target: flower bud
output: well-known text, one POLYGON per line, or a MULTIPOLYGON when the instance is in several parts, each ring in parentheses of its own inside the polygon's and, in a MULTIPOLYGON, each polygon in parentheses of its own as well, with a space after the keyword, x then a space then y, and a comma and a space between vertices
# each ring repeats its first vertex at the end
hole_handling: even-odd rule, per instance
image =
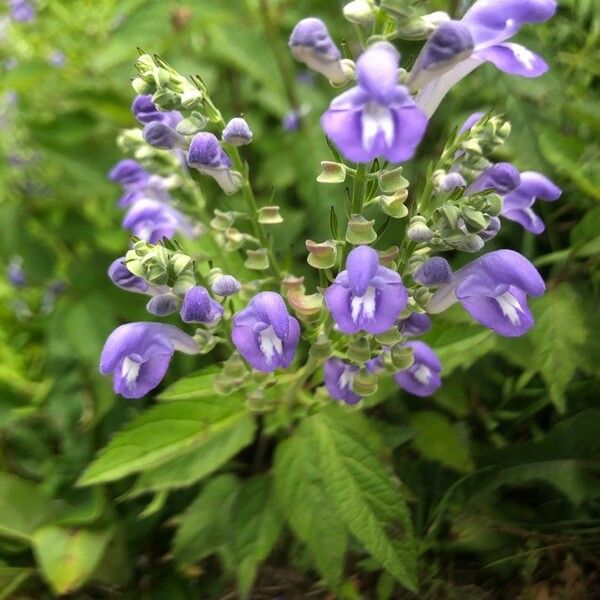
POLYGON ((186 110, 192 110, 201 106, 202 106, 203 96, 201 92, 195 88, 189 87, 180 95, 179 100, 181 107, 186 110))
POLYGON ((181 319, 187 323, 203 323, 210 326, 214 325, 219 322, 224 312, 223 307, 210 297, 207 290, 202 286, 195 286, 186 293, 183 301, 180 312, 181 319))
POLYGON ((177 132, 185 136, 192 136, 205 128, 208 123, 208 119, 201 113, 197 111, 193 111, 191 115, 179 122, 176 127, 177 132))
MULTIPOLYGON (((14 257, 10 262, 6 270, 7 278, 11 285, 15 287, 23 287, 27 281, 27 277, 25 272, 22 266, 23 262, 21 257, 14 257)), ((109 277, 110 275, 110 268, 109 270, 109 277)))
POLYGON ((433 232, 427 225, 425 218, 417 214, 416 216, 412 217, 408 226, 406 234, 411 240, 420 243, 430 241, 433 236, 433 232))
POLYGON ((412 366, 414 362, 413 350, 412 347, 398 344, 391 348, 391 361, 395 369, 400 370, 406 369, 412 366))
POLYGON ((501 197, 497 194, 488 194, 485 199, 484 209, 487 214, 493 217, 500 215, 502 210, 503 205, 503 201, 501 197))
POLYGON ((309 253, 307 259, 309 265, 317 269, 326 269, 331 268, 336 264, 337 258, 337 246, 331 239, 321 243, 314 242, 313 240, 306 240, 305 244, 306 248, 309 253))
POLYGON ((365 364, 371 357, 371 351, 369 343, 365 336, 360 335, 353 337, 349 345, 347 353, 349 359, 358 364, 365 364))
POLYGON ((279 211, 279 206, 264 206, 259 209, 258 214, 258 222, 262 224, 268 225, 272 225, 279 224, 283 222, 283 218, 279 211))
POLYGON ((433 180, 434 186, 437 191, 446 193, 454 191, 455 189, 468 186, 463 176, 457 172, 447 173, 442 170, 438 170, 433 175, 433 180))
POLYGON ((156 296, 155 296, 150 299, 146 306, 147 311, 152 314, 158 316, 167 316, 176 312, 179 306, 179 299, 174 293, 168 293, 156 296))
POLYGON ((345 165, 337 162, 329 161, 321 161, 321 172, 317 178, 317 182, 327 184, 333 184, 345 182, 347 172, 345 165))
POLYGON ((169 111, 176 110, 180 108, 180 100, 178 94, 167 89, 160 89, 152 95, 152 101, 160 110, 165 111, 169 111))
POLYGON ((431 292, 425 288, 419 288, 414 292, 413 296, 416 303, 421 307, 425 307, 432 296, 431 292))
POLYGON ((438 210, 441 216, 449 228, 452 230, 456 229, 458 226, 458 222, 461 216, 460 209, 456 206, 450 203, 446 203, 438 210))
POLYGON ((261 271, 269 269, 269 261, 268 252, 265 248, 260 248, 256 250, 247 250, 246 252, 247 258, 243 265, 248 269, 261 271))
POLYGON ((378 180, 381 191, 387 194, 392 194, 398 191, 406 189, 409 185, 409 181, 402 176, 402 167, 398 167, 394 169, 380 172, 378 176, 378 180))
POLYGON ((145 95, 154 93, 157 87, 152 83, 148 82, 141 77, 137 77, 132 80, 132 86, 137 95, 145 95))
POLYGON ((366 219, 360 215, 353 215, 348 223, 345 238, 347 242, 353 245, 366 245, 372 243, 377 239, 377 235, 373 227, 375 221, 366 219))
POLYGON ((236 146, 242 146, 251 143, 253 136, 253 134, 247 122, 242 118, 233 118, 226 125, 222 133, 222 138, 224 142, 236 146))
POLYGON ((486 228, 488 224, 488 220, 484 214, 468 206, 464 206, 462 209, 461 215, 468 229, 476 233, 486 228))
POLYGON ((149 290, 149 285, 144 279, 133 274, 125 263, 126 259, 123 257, 115 260, 110 266, 108 270, 108 275, 115 285, 123 289, 140 293, 145 293, 149 290))
POLYGON ((357 373, 352 382, 352 391, 362 397, 370 396, 376 393, 378 387, 377 376, 371 373, 365 368, 361 368, 357 373))
POLYGON ((376 200, 381 211, 390 217, 398 219, 403 218, 408 215, 408 209, 405 204, 405 202, 408 196, 408 190, 404 189, 405 190, 399 190, 392 195, 379 195, 376 200))
POLYGON ((152 122, 145 126, 143 130, 143 138, 147 143, 156 148, 163 149, 186 148, 187 144, 185 138, 175 130, 163 123, 159 122, 152 122))
POLYGON ((448 262, 442 257, 437 256, 430 259, 426 262, 417 270, 413 276, 414 280, 421 285, 427 287, 434 287, 446 284, 451 282, 453 278, 452 270, 448 262))
POLYGON ((241 289, 241 284, 236 278, 230 275, 223 275, 223 274, 214 279, 211 285, 211 291, 215 294, 224 297, 228 297, 237 294, 241 289))
POLYGON ((375 16, 376 8, 372 0, 354 0, 343 7, 343 13, 345 18, 349 21, 358 25, 367 26, 371 25, 373 23, 375 16))
POLYGON ((452 244, 451 243, 452 247, 465 252, 473 253, 477 252, 483 248, 484 244, 483 240, 476 233, 472 233, 463 236, 462 239, 452 244))
POLYGON ((485 229, 484 229, 478 233, 479 237, 485 242, 488 241, 497 235, 501 227, 501 223, 499 217, 491 217, 488 224, 485 229))
MULTIPOLYGON (((399 28, 398 33, 401 38, 409 40, 416 40, 427 39, 441 24, 450 20, 449 14, 441 11, 437 11, 430 14, 426 15, 410 20, 399 28)), ((405 13, 399 16, 406 17, 405 13)), ((393 9, 386 9, 394 12, 393 9)))

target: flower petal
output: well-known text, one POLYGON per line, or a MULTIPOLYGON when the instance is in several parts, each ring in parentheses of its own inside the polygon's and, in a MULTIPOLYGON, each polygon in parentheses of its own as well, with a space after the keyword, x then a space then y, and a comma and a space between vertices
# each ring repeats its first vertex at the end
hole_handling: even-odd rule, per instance
POLYGON ((477 50, 474 54, 478 58, 486 60, 492 63, 499 69, 507 73, 532 78, 539 77, 549 70, 549 66, 540 56, 519 44, 506 42, 498 44, 484 49, 477 50))
POLYGON ((347 257, 346 264, 349 286, 354 296, 361 296, 365 294, 371 280, 375 275, 379 266, 379 258, 377 252, 372 248, 366 245, 360 245, 351 250, 347 257))
POLYGON ((360 329, 359 324, 353 321, 351 307, 352 294, 350 290, 337 283, 333 283, 324 293, 324 298, 330 312, 340 331, 344 333, 357 333, 360 329))
POLYGON ((537 235, 541 233, 545 230, 545 222, 530 208, 516 208, 503 211, 502 216, 505 218, 518 223, 522 225, 525 230, 537 235))
POLYGON ((359 86, 368 92, 371 98, 385 105, 391 100, 398 82, 399 53, 393 45, 387 42, 377 42, 369 47, 359 58, 356 65, 356 74, 359 86))

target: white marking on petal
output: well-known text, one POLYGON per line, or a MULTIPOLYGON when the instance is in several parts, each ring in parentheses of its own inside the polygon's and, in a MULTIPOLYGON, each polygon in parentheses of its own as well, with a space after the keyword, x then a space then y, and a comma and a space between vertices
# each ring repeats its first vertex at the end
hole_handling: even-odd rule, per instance
POLYGON ((372 101, 365 105, 362 115, 362 139, 363 147, 369 150, 371 149, 379 133, 382 132, 386 143, 388 147, 392 146, 394 139, 394 123, 391 111, 386 107, 376 102, 372 101))
POLYGON ((345 368, 339 378, 338 382, 340 389, 351 389, 354 380, 357 372, 350 369, 345 368))
POLYGON ((275 333, 272 325, 259 333, 259 347, 265 358, 268 363, 272 361, 275 355, 281 356, 283 352, 283 346, 282 341, 275 333))
POLYGON ((361 313, 366 318, 373 318, 376 310, 376 289, 373 287, 368 287, 366 293, 362 296, 354 296, 351 301, 351 312, 352 320, 356 323, 361 313))
POLYGON ((129 388, 133 387, 133 386, 137 379, 140 370, 141 364, 132 360, 128 356, 123 360, 121 374, 126 381, 126 383, 129 388))
POLYGON ((508 291, 496 298, 497 301, 504 316, 507 316, 513 326, 519 326, 521 322, 518 312, 523 312, 521 306, 516 298, 508 291))
POLYGON ((510 46, 516 59, 524 66, 526 70, 531 71, 535 68, 535 55, 529 50, 525 47, 516 44, 510 46))
POLYGON ((427 385, 431 379, 432 373, 430 369, 426 365, 422 364, 414 371, 413 375, 419 383, 423 385, 427 385))

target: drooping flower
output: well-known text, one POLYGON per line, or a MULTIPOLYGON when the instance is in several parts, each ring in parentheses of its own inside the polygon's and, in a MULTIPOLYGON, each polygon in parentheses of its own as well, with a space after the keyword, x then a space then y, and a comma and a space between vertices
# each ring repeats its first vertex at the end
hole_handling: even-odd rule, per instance
POLYGON ((212 292, 220 296, 225 297, 231 296, 237 294, 241 289, 241 284, 236 278, 230 275, 224 274, 216 278, 211 285, 212 292))
POLYGON ((325 132, 347 159, 364 164, 380 156, 394 163, 399 163, 412 157, 426 129, 427 118, 414 103, 407 89, 398 84, 399 55, 395 47, 386 42, 378 42, 367 49, 357 61, 357 75, 358 85, 335 98, 320 121, 325 132))
POLYGON ((166 373, 172 356, 176 350, 191 354, 199 353, 199 347, 195 340, 175 326, 157 323, 137 322, 123 325, 114 330, 105 342, 100 361, 100 372, 104 374, 113 374, 113 386, 115 392, 127 398, 140 398, 159 385, 166 373))
POLYGON ((153 102, 151 95, 138 95, 135 99, 132 105, 132 111, 136 119, 143 125, 145 125, 156 122, 161 123, 171 128, 175 128, 178 123, 183 119, 182 115, 177 111, 160 111, 153 102))
POLYGON ((300 327, 298 321, 288 313, 284 300, 278 293, 268 291, 259 293, 253 297, 247 307, 233 316, 232 340, 237 349, 243 357, 254 369, 265 372, 273 371, 278 368, 287 368, 293 360, 300 335, 300 327))
POLYGON ((185 137, 180 134, 174 129, 168 125, 162 122, 154 121, 145 126, 142 133, 144 140, 150 145, 156 148, 165 149, 173 149, 178 148, 183 149, 187 149, 187 143, 185 137))
MULTIPOLYGON (((446 35, 452 43, 448 43, 447 53, 462 57, 454 64, 450 61, 451 68, 438 71, 432 68, 428 71, 421 68, 419 72, 411 73, 411 79, 419 83, 420 91, 416 99, 417 104, 429 117, 433 114, 448 91, 462 79, 486 61, 492 62, 496 67, 507 73, 527 77, 538 77, 547 71, 548 66, 543 59, 523 46, 506 41, 518 32, 523 25, 543 22, 551 18, 556 9, 556 0, 477 0, 460 21, 452 21, 441 24, 442 33, 452 30, 454 35, 446 35), (455 43, 454 39, 466 39, 466 32, 470 34, 473 44, 471 54, 460 52, 461 46, 455 43)), ((421 57, 441 54, 439 46, 445 38, 435 32, 424 46, 416 65, 419 66, 421 57)))
POLYGON ((165 294, 172 290, 166 285, 157 285, 149 283, 144 279, 133 274, 127 267, 125 257, 120 257, 113 261, 110 266, 107 273, 112 282, 120 288, 132 292, 155 296, 165 294))
POLYGON ((441 385, 441 381, 440 374, 442 366, 437 355, 428 345, 421 341, 417 340, 408 342, 403 345, 409 347, 413 350, 414 363, 408 368, 398 372, 394 376, 396 383, 407 392, 417 396, 424 397, 432 395, 441 385))
POLYGON ((324 380, 327 391, 332 398, 342 401, 349 405, 353 405, 359 402, 363 398, 352 390, 352 385, 355 377, 359 370, 358 366, 353 365, 336 358, 330 358, 325 362, 323 367, 324 375, 324 380))
MULTIPOLYGON (((434 314, 442 312, 457 301, 469 312, 474 319, 501 335, 511 337, 523 335, 533 324, 534 320, 527 304, 527 296, 539 296, 544 293, 545 287, 543 280, 531 262, 517 252, 510 250, 498 250, 487 254, 475 260, 456 272, 450 281, 436 282, 432 276, 422 277, 419 270, 415 275, 415 280, 430 287, 438 287, 426 306, 427 313, 434 314)), ((442 261, 441 257, 436 257, 436 261, 442 261)))
POLYGON ((181 308, 180 315, 183 321, 187 323, 203 323, 209 325, 214 325, 220 320, 224 312, 223 307, 211 297, 206 289, 202 286, 195 286, 186 292, 181 308))
POLYGON ((109 179, 114 182, 120 184, 125 187, 142 185, 146 184, 151 174, 143 168, 138 162, 132 159, 124 159, 119 162, 113 167, 109 173, 109 179))
POLYGON ((427 314, 412 312, 407 318, 400 320, 399 329, 402 334, 407 337, 413 337, 421 335, 426 332, 431 328, 431 320, 427 314))
POLYGON ((158 243, 162 238, 172 239, 175 233, 180 233, 189 238, 195 237, 196 232, 187 217, 182 213, 164 202, 146 198, 142 198, 133 203, 126 214, 122 224, 125 229, 129 230, 137 237, 150 243, 158 243))
POLYGON ((510 220, 518 222, 528 231, 537 235, 544 231, 545 225, 541 218, 533 211, 532 207, 537 199, 545 201, 556 201, 561 195, 563 191, 549 179, 540 173, 529 171, 520 174, 520 184, 503 198, 502 216, 510 220))
POLYGON ((170 291, 165 293, 156 295, 149 300, 146 306, 146 310, 151 314, 162 317, 170 315, 176 312, 179 307, 180 303, 179 297, 170 291))
POLYGON ((236 146, 242 146, 251 143, 253 136, 253 134, 248 124, 244 118, 237 117, 230 120, 225 127, 222 133, 222 138, 224 142, 236 146))
POLYGON ((391 328, 407 303, 407 293, 399 273, 379 265, 378 253, 367 245, 354 248, 349 254, 346 263, 346 269, 337 276, 334 282, 324 293, 325 301, 330 312, 340 331, 344 333, 355 333, 359 331, 366 331, 372 334, 380 334, 391 328))
POLYGON ((501 195, 507 194, 517 188, 520 183, 520 175, 518 170, 512 164, 503 162, 505 163, 497 163, 491 166, 481 173, 469 187, 465 191, 465 195, 468 196, 489 189, 493 190, 501 195))
POLYGON ((305 64, 310 68, 322 74, 335 84, 343 84, 347 79, 341 61, 341 54, 331 38, 326 26, 319 18, 305 18, 295 26, 289 40, 289 45, 291 52, 295 59, 305 64))
POLYGON ((222 148, 217 138, 212 133, 206 132, 199 132, 194 137, 191 142, 187 156, 187 161, 188 165, 196 169, 202 173, 210 176, 214 179, 225 193, 229 195, 237 192, 241 187, 243 183, 242 175, 239 172, 232 170, 232 163, 230 158, 222 148))

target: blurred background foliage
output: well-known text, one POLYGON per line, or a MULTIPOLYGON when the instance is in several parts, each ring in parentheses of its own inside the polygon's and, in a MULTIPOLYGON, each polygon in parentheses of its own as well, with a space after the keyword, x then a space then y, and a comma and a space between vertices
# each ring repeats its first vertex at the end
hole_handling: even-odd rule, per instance
MULTIPOLYGON (((343 207, 344 186, 317 186, 319 160, 329 157, 317 120, 334 93, 327 83, 302 71, 287 54, 286 39, 295 22, 309 14, 325 19, 335 39, 356 45, 352 26, 341 18, 341 2, 274 0, 193 0, 39 0, 37 19, 31 23, 0 22, 0 266, 21 256, 27 284, 16 289, 3 277, 0 285, 0 598, 44 598, 72 591, 75 598, 232 598, 237 596, 230 571, 211 559, 231 523, 218 512, 232 483, 224 476, 170 493, 124 500, 125 484, 79 488, 74 485, 98 449, 152 400, 122 401, 97 372, 98 355, 108 333, 119 323, 147 318, 141 302, 110 285, 105 270, 128 242, 116 204, 118 190, 105 179, 108 169, 121 157, 114 142, 119 129, 135 125, 130 110, 136 46, 161 55, 182 73, 200 73, 225 115, 245 114, 256 135, 248 154, 260 198, 274 197, 287 219, 276 240, 280 253, 304 265, 304 238, 326 238, 330 206, 343 207), (300 105, 309 110, 299 131, 285 131, 281 119, 300 105), (172 549, 173 529, 181 523, 172 549)), ((421 598, 590 598, 598 592, 600 391, 598 371, 600 313, 598 303, 600 248, 600 118, 598 113, 600 64, 600 5, 593 0, 560 0, 556 18, 522 33, 526 44, 549 60, 551 72, 536 81, 510 77, 489 66, 482 67, 451 92, 433 118, 417 157, 407 169, 415 191, 452 129, 473 111, 494 109, 512 121, 512 134, 497 159, 511 161, 521 170, 541 170, 565 190, 560 202, 539 206, 548 229, 537 238, 508 222, 492 244, 520 250, 539 267, 548 283, 548 293, 532 305, 538 324, 524 339, 500 339, 454 310, 442 315, 426 338, 443 359, 445 384, 433 398, 422 400, 394 391, 367 407, 379 446, 406 488, 423 557, 421 565, 421 598)), ((326 597, 303 546, 284 535, 269 557, 260 569, 254 592, 258 598, 326 597)), ((353 543, 339 598, 404 598, 394 580, 353 543)), ((441 0, 421 3, 425 10, 459 11, 463 2, 441 0)), ((167 383, 199 366, 188 358, 174 364, 167 383)), ((418 44, 400 44, 405 67, 415 59, 418 44)), ((385 240, 397 244, 403 231, 390 226, 385 240)), ((235 460, 253 467, 252 446, 235 460)))

